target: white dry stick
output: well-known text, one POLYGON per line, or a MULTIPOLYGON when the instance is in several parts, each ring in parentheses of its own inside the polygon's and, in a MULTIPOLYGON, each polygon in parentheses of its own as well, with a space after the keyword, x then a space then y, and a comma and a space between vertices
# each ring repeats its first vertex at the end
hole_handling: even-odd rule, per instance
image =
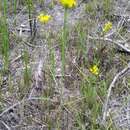
MULTIPOLYGON (((121 48, 125 51, 129 53, 130 53, 130 48, 128 48, 122 44, 121 43, 125 41, 116 41, 115 41, 111 39, 105 38, 104 40, 115 44, 116 45, 120 48, 121 48)), ((125 42, 125 43, 126 43, 127 42, 125 42)))
POLYGON ((32 86, 32 89, 29 95, 29 99, 32 97, 34 93, 36 88, 39 89, 45 89, 41 87, 43 87, 43 73, 44 65, 44 61, 46 61, 48 53, 49 52, 46 53, 42 53, 47 51, 45 51, 45 48, 41 48, 41 53, 40 51, 41 54, 40 55, 38 64, 36 69, 34 73, 34 82, 32 86))
POLYGON ((7 112, 11 109, 12 109, 16 106, 21 105, 19 104, 23 103, 24 100, 22 100, 14 104, 5 110, 1 113, 0 112, 0 117, 1 117, 7 112))
POLYGON ((12 64, 17 61, 21 58, 22 58, 22 55, 21 54, 19 55, 11 61, 10 60, 10 64, 12 64))
MULTIPOLYGON (((32 96, 34 92, 35 87, 34 89, 33 87, 29 95, 28 99, 30 99, 32 96)), ((33 86, 33 85, 32 84, 32 86, 33 86)))
POLYGON ((130 62, 127 67, 122 70, 121 72, 117 73, 110 85, 108 91, 105 104, 104 106, 104 110, 103 114, 102 123, 105 124, 106 120, 107 111, 109 99, 111 94, 112 89, 114 86, 117 80, 123 76, 128 72, 129 69, 130 71, 130 62))
POLYGON ((43 100, 41 101, 45 100, 43 101, 49 101, 55 103, 56 101, 52 99, 48 98, 40 97, 29 97, 31 98, 23 99, 20 101, 14 104, 6 109, 1 113, 0 114, 0 118, 6 113, 10 110, 17 106, 21 105, 23 103, 28 102, 26 101, 37 100, 43 100))
POLYGON ((124 43, 129 44, 124 41, 115 41, 111 39, 102 37, 97 37, 87 36, 90 38, 88 39, 97 40, 107 41, 108 42, 113 43, 117 46, 122 49, 126 52, 130 53, 130 48, 128 48, 121 43, 124 43))
POLYGON ((44 64, 43 59, 40 59, 38 66, 36 72, 35 70, 34 78, 35 82, 34 80, 35 84, 34 89, 33 87, 29 96, 29 100, 32 96, 35 88, 40 88, 42 86, 39 86, 39 82, 42 82, 42 72, 43 66, 44 64))
POLYGON ((3 121, 1 121, 5 127, 9 130, 11 130, 11 128, 3 121))
POLYGON ((37 70, 35 74, 36 86, 36 88, 39 88, 39 85, 38 85, 41 80, 42 82, 42 73, 43 65, 43 61, 44 60, 40 59, 37 70))

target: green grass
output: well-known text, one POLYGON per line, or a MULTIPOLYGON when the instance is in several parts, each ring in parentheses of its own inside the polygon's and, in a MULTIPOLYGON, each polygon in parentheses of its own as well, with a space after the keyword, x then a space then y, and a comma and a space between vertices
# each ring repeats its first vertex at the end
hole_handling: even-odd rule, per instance
POLYGON ((67 44, 67 18, 68 10, 66 9, 64 9, 64 23, 62 35, 61 48, 61 52, 62 66, 62 75, 64 78, 65 64, 65 56, 67 44))
POLYGON ((4 0, 4 4, 2 8, 3 10, 3 16, 1 16, 0 23, 0 28, 1 42, 1 51, 3 59, 3 65, 4 63, 3 70, 4 74, 5 73, 8 71, 9 63, 9 34, 8 30, 7 17, 7 2, 8 1, 4 0))
POLYGON ((29 23, 30 27, 30 34, 32 37, 33 33, 33 18, 32 14, 33 8, 33 1, 31 0, 26 0, 26 3, 28 10, 29 23))
POLYGON ((29 55, 27 51, 25 49, 23 56, 23 62, 24 68, 23 66, 24 70, 23 68, 24 74, 24 86, 28 86, 27 87, 30 85, 31 77, 31 72, 29 62, 29 55))

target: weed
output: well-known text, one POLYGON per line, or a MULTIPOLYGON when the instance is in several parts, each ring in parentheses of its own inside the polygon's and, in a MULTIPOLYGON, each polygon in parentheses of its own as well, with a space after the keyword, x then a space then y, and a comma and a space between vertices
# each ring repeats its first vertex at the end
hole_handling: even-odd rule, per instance
POLYGON ((29 56, 27 51, 25 49, 23 57, 24 69, 24 84, 25 86, 29 86, 31 78, 31 75, 29 63, 29 56))
POLYGON ((1 48, 3 59, 3 65, 4 63, 3 70, 5 74, 8 70, 9 64, 9 34, 8 30, 7 17, 7 2, 8 1, 4 0, 4 4, 3 11, 4 9, 3 13, 3 17, 1 17, 0 22, 0 33, 2 41, 1 40, 2 44, 2 50, 1 48))
POLYGON ((28 14, 29 20, 30 30, 30 34, 32 37, 33 33, 33 22, 32 11, 34 7, 33 6, 33 1, 31 0, 26 0, 27 5, 28 9, 28 14))

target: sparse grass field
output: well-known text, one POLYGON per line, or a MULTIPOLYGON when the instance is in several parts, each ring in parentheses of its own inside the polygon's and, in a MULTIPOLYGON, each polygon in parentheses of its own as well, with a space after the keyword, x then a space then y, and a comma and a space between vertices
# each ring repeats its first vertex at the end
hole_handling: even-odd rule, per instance
POLYGON ((130 45, 130 4, 129 0, 62 0, 0 0, 0 130, 130 130, 130 45))

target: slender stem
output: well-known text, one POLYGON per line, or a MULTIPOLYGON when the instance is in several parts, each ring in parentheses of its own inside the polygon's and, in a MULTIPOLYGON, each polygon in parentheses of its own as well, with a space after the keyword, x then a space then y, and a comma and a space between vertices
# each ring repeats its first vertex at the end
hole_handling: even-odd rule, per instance
POLYGON ((29 11, 28 9, 29 13, 29 19, 30 29, 30 33, 32 37, 32 20, 31 13, 31 9, 30 5, 28 5, 29 7, 29 11))
POLYGON ((63 95, 63 90, 64 82, 65 68, 65 53, 67 42, 67 8, 65 8, 64 13, 64 23, 62 37, 61 53, 62 67, 62 82, 63 84, 61 86, 61 107, 63 103, 63 97, 62 99, 63 95))
POLYGON ((63 30, 62 43, 62 50, 61 54, 62 58, 62 77, 64 77, 65 65, 65 51, 67 43, 67 10, 65 7, 64 14, 64 25, 63 30))
POLYGON ((3 45, 2 43, 3 47, 2 45, 3 54, 4 66, 4 71, 5 73, 8 69, 9 61, 9 45, 8 36, 8 32, 7 17, 7 0, 4 0, 4 10, 3 25, 2 33, 3 45))
POLYGON ((32 13, 31 15, 32 11, 32 0, 27 0, 28 12, 29 21, 30 29, 30 35, 32 36, 33 32, 33 28, 32 25, 33 27, 32 20, 32 13))
POLYGON ((4 0, 4 17, 6 17, 7 13, 7 0, 4 0))
MULTIPOLYGON (((13 5, 13 9, 15 17, 16 17, 17 9, 17 0, 14 0, 13 5)), ((14 19, 14 25, 16 25, 16 19, 14 19)))

